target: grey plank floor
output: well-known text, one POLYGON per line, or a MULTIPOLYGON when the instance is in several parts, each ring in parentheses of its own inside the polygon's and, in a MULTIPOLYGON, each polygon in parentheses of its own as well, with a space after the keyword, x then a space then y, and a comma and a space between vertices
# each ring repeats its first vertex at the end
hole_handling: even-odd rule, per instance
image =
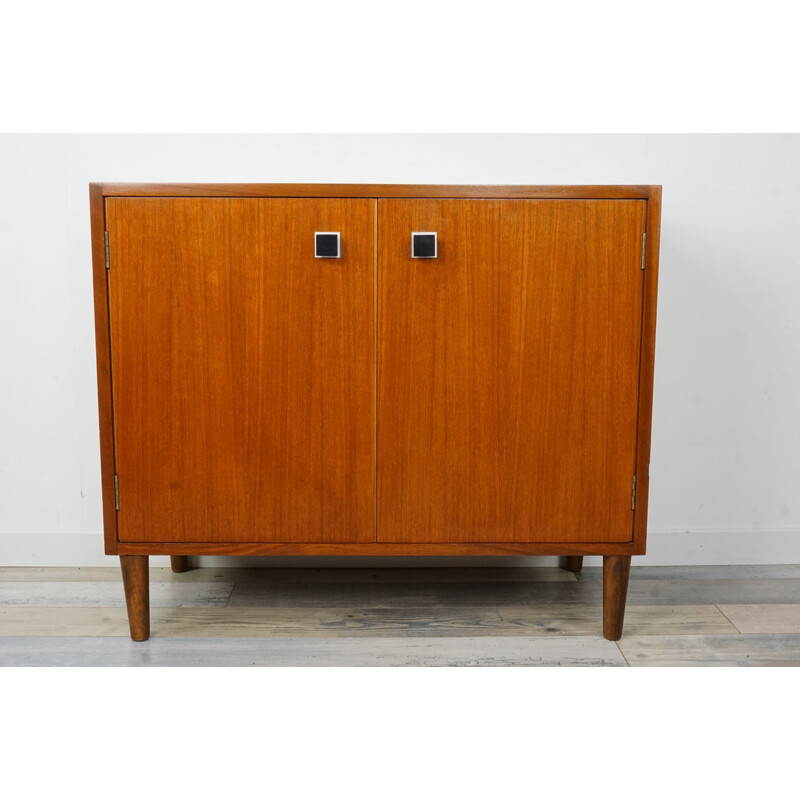
POLYGON ((625 666, 626 662, 615 645, 599 637, 556 637, 540 640, 523 637, 471 637, 464 636, 439 640, 427 638, 378 639, 352 638, 320 638, 312 639, 289 637, 260 639, 246 638, 185 638, 181 639, 155 638, 143 643, 135 643, 121 637, 14 637, 2 643, 2 662, 10 666, 33 666, 45 663, 55 666, 324 666, 346 667, 373 666, 625 666))
POLYGON ((152 638, 143 644, 130 642, 119 568, 0 568, 0 665, 7 666, 783 666, 800 666, 800 565, 746 567, 632 567, 624 635, 618 644, 602 639, 602 570, 589 567, 577 575, 555 568, 278 569, 208 568, 175 575, 167 568, 151 569, 152 638))

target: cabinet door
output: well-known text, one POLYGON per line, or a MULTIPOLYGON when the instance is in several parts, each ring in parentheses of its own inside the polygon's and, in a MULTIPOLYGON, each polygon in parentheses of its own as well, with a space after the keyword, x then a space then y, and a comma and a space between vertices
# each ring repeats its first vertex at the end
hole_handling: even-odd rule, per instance
POLYGON ((363 542, 374 541, 374 201, 355 199, 187 199, 117 198, 106 201, 111 263, 109 281, 116 469, 119 479, 118 539, 127 542, 363 542), (315 258, 315 231, 340 232, 341 258, 315 258))
POLYGON ((631 494, 635 460, 642 284, 641 261, 646 202, 633 200, 379 200, 378 409, 378 540, 384 542, 621 542, 632 540, 631 494), (438 233, 437 258, 410 258, 413 231, 438 233))

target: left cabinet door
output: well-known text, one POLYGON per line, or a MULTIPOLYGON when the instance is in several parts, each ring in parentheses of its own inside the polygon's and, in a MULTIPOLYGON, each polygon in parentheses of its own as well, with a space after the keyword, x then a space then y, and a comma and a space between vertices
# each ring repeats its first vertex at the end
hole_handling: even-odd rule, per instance
POLYGON ((374 355, 375 202, 361 199, 257 199, 109 198, 105 204, 110 253, 109 290, 115 454, 115 468, 119 478, 118 540, 125 542, 372 542, 375 534, 374 355), (340 258, 315 258, 315 233, 319 231, 340 233, 340 258))

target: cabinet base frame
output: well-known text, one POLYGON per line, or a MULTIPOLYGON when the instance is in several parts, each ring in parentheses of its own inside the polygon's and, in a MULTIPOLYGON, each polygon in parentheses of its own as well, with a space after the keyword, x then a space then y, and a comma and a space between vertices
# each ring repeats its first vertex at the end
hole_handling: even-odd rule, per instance
MULTIPOLYGON (((134 641, 144 641, 150 637, 149 581, 149 555, 121 555, 120 558, 131 636, 134 641)), ((603 636, 613 642, 621 638, 624 618, 631 561, 631 555, 603 555, 603 636)), ((171 556, 173 572, 181 572, 189 569, 188 556, 171 556)), ((568 568, 578 572, 582 564, 582 556, 568 556, 568 568)))
POLYGON ((107 555, 147 555, 190 556, 212 555, 223 556, 374 556, 523 556, 527 555, 550 556, 575 556, 644 555, 644 545, 630 541, 615 543, 568 542, 436 543, 384 543, 370 542, 335 543, 193 542, 119 542, 105 550, 107 555))

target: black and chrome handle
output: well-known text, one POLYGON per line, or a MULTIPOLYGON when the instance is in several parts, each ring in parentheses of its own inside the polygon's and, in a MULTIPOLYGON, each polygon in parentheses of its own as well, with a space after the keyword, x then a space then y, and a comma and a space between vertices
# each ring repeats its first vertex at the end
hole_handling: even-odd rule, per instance
POLYGON ((340 245, 340 232, 315 232, 315 258, 341 258, 340 245))
POLYGON ((437 258, 437 232, 412 232, 412 258, 437 258))

